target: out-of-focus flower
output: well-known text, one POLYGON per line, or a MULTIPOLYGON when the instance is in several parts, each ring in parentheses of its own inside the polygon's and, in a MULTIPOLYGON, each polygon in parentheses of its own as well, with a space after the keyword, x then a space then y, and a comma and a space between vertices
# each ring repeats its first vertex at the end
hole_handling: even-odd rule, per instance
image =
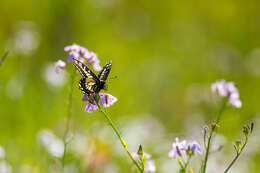
MULTIPOLYGON (((105 93, 99 93, 99 104, 105 106, 103 107, 108 107, 114 104, 117 100, 117 98, 109 94, 105 93)), ((89 112, 90 113, 98 109, 98 106, 94 103, 90 101, 90 100, 94 98, 95 96, 94 94, 90 96, 89 96, 91 98, 88 98, 88 96, 86 94, 85 94, 82 100, 83 101, 88 101, 88 102, 85 108, 85 112, 89 112)))
POLYGON ((227 86, 225 81, 223 80, 219 81, 217 81, 217 82, 211 85, 211 89, 213 93, 216 93, 220 96, 227 96, 228 94, 227 86))
POLYGON ((217 82, 211 85, 211 89, 213 93, 217 93, 220 96, 224 97, 228 97, 229 102, 233 107, 240 108, 242 105, 242 103, 239 98, 239 94, 238 90, 235 86, 233 82, 225 82, 225 80, 220 80, 222 81, 217 81, 217 82))
POLYGON ((56 89, 64 85, 66 81, 66 77, 65 73, 57 73, 57 66, 54 64, 53 63, 46 65, 46 66, 44 70, 43 76, 46 81, 49 85, 51 87, 54 89, 56 89))
POLYGON ((151 171, 149 172, 155 172, 156 170, 156 169, 155 165, 154 160, 148 160, 146 163, 144 171, 147 172, 151 171))
POLYGON ((35 23, 31 21, 20 21, 16 23, 14 27, 14 31, 13 36, 10 37, 7 42, 7 48, 12 47, 13 52, 23 56, 28 57, 34 53, 37 49, 39 47, 40 41, 40 35, 38 31, 36 23, 35 23))
POLYGON ((5 158, 6 153, 3 147, 1 145, 0 147, 0 159, 5 158))
POLYGON ((21 98, 23 96, 24 90, 26 86, 26 78, 24 75, 21 79, 21 76, 18 77, 18 75, 14 75, 11 79, 11 80, 8 81, 6 88, 6 94, 9 99, 13 100, 17 100, 21 98), (20 83, 19 84, 19 85, 16 84, 20 83))
POLYGON ((55 69, 56 73, 64 72, 66 64, 64 61, 60 60, 58 60, 55 64, 55 69))
POLYGON ((43 130, 39 132, 38 137, 40 141, 42 144, 51 155, 55 157, 61 158, 63 156, 64 152, 64 145, 63 141, 56 137, 51 131, 47 130, 43 130))
POLYGON ((1 161, 0 164, 0 172, 3 173, 12 173, 12 168, 9 163, 8 163, 5 161, 1 161))
POLYGON ((172 149, 168 154, 169 157, 173 157, 177 159, 177 158, 182 156, 183 152, 185 152, 187 150, 186 141, 184 140, 181 142, 180 143, 178 138, 175 138, 175 141, 172 145, 172 149))
MULTIPOLYGON (((147 160, 146 163, 144 170, 146 172, 155 172, 156 168, 155 165, 154 160, 151 160, 151 155, 147 153, 144 152, 143 155, 143 159, 146 159, 147 160)), ((140 155, 136 152, 132 152, 134 153, 131 153, 132 157, 135 159, 140 159, 140 155)))
MULTIPOLYGON (((131 153, 132 157, 135 159, 140 159, 140 155, 136 152, 132 152, 134 153, 131 153)), ((143 155, 143 160, 144 158, 147 159, 151 159, 151 155, 147 153, 144 152, 143 155)))
POLYGON ((187 144, 188 150, 187 148, 188 152, 191 152, 192 154, 196 153, 201 155, 202 154, 202 150, 199 144, 195 141, 189 143, 187 144))
POLYGON ((92 64, 95 71, 99 71, 103 68, 100 67, 100 62, 98 58, 94 52, 86 52, 84 56, 87 60, 89 64, 92 64))
POLYGON ((69 52, 69 56, 67 60, 69 62, 73 62, 74 59, 78 60, 82 62, 84 62, 84 59, 86 59, 88 64, 93 65, 93 69, 96 71, 100 71, 102 69, 100 65, 100 62, 98 58, 94 52, 89 51, 85 48, 78 45, 69 45, 71 46, 66 46, 64 49, 65 52, 69 52))

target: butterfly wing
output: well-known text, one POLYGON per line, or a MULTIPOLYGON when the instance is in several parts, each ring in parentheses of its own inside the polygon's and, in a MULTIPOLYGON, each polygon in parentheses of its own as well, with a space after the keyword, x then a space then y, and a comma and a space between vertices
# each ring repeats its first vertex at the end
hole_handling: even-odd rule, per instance
POLYGON ((84 93, 90 95, 88 94, 93 93, 95 92, 97 87, 100 85, 100 81, 96 75, 84 64, 77 60, 74 60, 74 64, 77 69, 82 77, 84 77, 80 80, 79 85, 79 89, 84 93))
POLYGON ((98 77, 88 68, 88 66, 77 60, 74 60, 74 65, 77 69, 81 76, 85 78, 92 78, 96 81, 99 81, 98 77))
POLYGON ((112 65, 112 61, 110 60, 103 68, 99 74, 98 73, 98 78, 100 81, 105 83, 106 80, 111 70, 112 65))

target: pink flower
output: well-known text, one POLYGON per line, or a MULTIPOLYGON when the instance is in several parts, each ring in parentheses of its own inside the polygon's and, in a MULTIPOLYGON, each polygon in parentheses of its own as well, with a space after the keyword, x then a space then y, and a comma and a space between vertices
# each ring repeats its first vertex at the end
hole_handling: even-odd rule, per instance
POLYGON ((77 60, 78 60, 82 62, 86 59, 88 64, 91 65, 93 65, 93 69, 96 71, 100 71, 102 69, 100 65, 100 62, 98 58, 95 53, 90 51, 85 48, 78 45, 69 45, 71 46, 66 46, 64 49, 65 52, 69 52, 69 56, 67 60, 69 62, 73 62, 75 58, 77 60))
POLYGON ((230 104, 234 107, 239 108, 242 106, 242 103, 239 98, 239 94, 238 90, 235 86, 233 82, 225 82, 225 80, 220 80, 222 81, 217 81, 217 82, 211 85, 211 89, 213 93, 217 93, 219 96, 224 97, 228 97, 228 100, 230 104))

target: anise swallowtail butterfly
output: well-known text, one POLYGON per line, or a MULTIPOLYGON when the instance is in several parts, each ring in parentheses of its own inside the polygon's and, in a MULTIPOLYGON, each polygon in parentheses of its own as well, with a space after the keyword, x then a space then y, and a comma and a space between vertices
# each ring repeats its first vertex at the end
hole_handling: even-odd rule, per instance
POLYGON ((112 62, 111 60, 106 64, 98 75, 98 76, 95 75, 88 67, 88 66, 77 60, 74 60, 74 64, 78 71, 82 77, 79 82, 79 89, 89 96, 94 93, 96 94, 100 92, 100 90, 105 89, 106 87, 105 85, 106 81, 106 80, 110 72, 112 66, 112 62))

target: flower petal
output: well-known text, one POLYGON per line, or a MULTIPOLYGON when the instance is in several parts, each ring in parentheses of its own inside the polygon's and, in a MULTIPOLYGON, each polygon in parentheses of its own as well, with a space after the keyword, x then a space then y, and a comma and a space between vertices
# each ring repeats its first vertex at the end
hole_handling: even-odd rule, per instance
POLYGON ((87 94, 84 94, 84 98, 83 96, 82 101, 88 101, 88 97, 87 94))
POLYGON ((98 108, 97 106, 90 103, 88 103, 85 108, 85 112, 91 113, 92 112, 95 110, 99 109, 98 108))
POLYGON ((100 103, 98 104, 102 104, 104 107, 108 107, 114 104, 118 99, 115 97, 109 94, 105 93, 100 93, 99 95, 100 99, 100 103))

